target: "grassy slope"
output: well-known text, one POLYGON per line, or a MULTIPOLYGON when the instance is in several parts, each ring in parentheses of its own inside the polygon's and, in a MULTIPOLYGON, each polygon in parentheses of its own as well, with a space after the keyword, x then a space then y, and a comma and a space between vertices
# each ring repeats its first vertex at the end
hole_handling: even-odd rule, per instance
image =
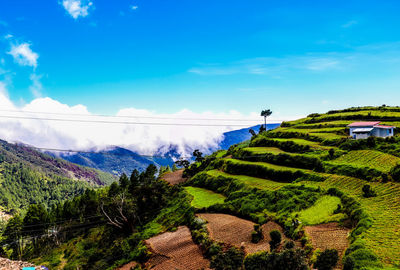
POLYGON ((203 188, 194 187, 188 186, 189 187, 185 187, 185 189, 193 198, 191 205, 195 207, 196 208, 201 208, 208 207, 215 204, 222 203, 224 202, 225 198, 226 197, 222 195, 203 188))
POLYGON ((378 170, 384 172, 389 172, 391 168, 395 166, 400 163, 400 158, 396 157, 392 155, 373 150, 360 150, 356 151, 352 151, 330 162, 336 164, 347 164, 359 167, 370 167, 378 170))
POLYGON ((335 221, 338 221, 345 216, 342 214, 334 214, 335 209, 337 208, 340 203, 340 199, 337 197, 327 195, 321 197, 313 206, 298 213, 298 217, 301 222, 305 225, 313 225, 335 221))
MULTIPOLYGON (((319 174, 326 177, 325 182, 299 182, 295 185, 309 185, 326 189, 335 187, 356 199, 374 220, 373 226, 361 235, 369 249, 374 251, 387 268, 400 266, 400 214, 400 183, 386 183, 370 182, 360 179, 345 176, 330 174, 319 174), (367 198, 362 197, 362 186, 369 183, 377 193, 377 197, 367 198)), ((364 111, 331 113, 314 117, 310 117, 287 123, 288 127, 276 129, 272 132, 292 132, 307 133, 311 135, 318 134, 319 138, 330 139, 343 138, 343 130, 350 123, 356 121, 379 120, 379 117, 400 117, 400 112, 381 111, 375 107, 364 111), (371 117, 371 119, 360 118, 360 115, 371 117)), ((370 167, 386 172, 399 162, 399 158, 373 150, 362 150, 360 151, 350 151, 343 156, 331 162, 363 167, 370 167)), ((343 216, 331 215, 338 203, 337 199, 327 196, 320 200, 312 207, 299 213, 302 223, 315 224, 339 219, 343 216)), ((211 170, 206 173, 216 178, 221 176, 233 178, 250 187, 268 190, 275 190, 287 184, 245 175, 234 175, 216 170, 211 170)), ((304 155, 317 157, 327 153, 330 148, 338 149, 334 147, 327 146, 300 138, 274 138, 274 140, 285 141, 292 141, 298 144, 309 145, 314 152, 305 153, 304 155)), ((268 169, 295 171, 300 169, 259 162, 241 161, 233 159, 226 159, 226 161, 235 164, 245 163, 270 168, 268 169)), ((280 149, 269 147, 250 147, 245 150, 255 154, 271 153, 276 154, 283 153, 280 149)), ((400 119, 385 119, 382 123, 400 127, 400 119)), ((398 107, 393 110, 400 110, 398 107)))

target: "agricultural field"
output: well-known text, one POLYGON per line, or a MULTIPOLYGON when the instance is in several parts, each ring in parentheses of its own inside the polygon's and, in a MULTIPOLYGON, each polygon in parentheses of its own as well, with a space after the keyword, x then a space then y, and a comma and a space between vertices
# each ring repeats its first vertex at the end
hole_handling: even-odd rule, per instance
POLYGON ((335 187, 356 198, 367 212, 374 220, 372 227, 367 230, 362 236, 367 246, 376 253, 383 263, 390 265, 400 265, 400 249, 396 248, 400 246, 400 229, 399 225, 400 217, 400 184, 391 182, 385 183, 368 182, 360 179, 343 176, 332 175, 323 182, 301 182, 299 183, 315 186, 319 186, 325 189, 335 187), (377 197, 367 198, 362 197, 362 186, 368 183, 377 193, 377 197))
POLYGON ((145 241, 146 245, 151 249, 152 255, 149 261, 147 262, 147 266, 152 269, 156 269, 160 270, 165 269, 186 269, 190 270, 205 269, 209 268, 209 261, 204 258, 199 247, 193 242, 190 231, 186 226, 181 226, 174 232, 167 232, 151 238, 145 241))
POLYGON ((341 203, 340 199, 337 197, 326 195, 319 198, 315 204, 309 208, 299 212, 295 214, 301 222, 305 225, 313 225, 326 223, 335 221, 339 221, 345 217, 345 215, 341 213, 339 214, 334 214, 334 212, 341 203))
MULTIPOLYGON (((312 226, 305 226, 304 229, 307 235, 310 237, 313 247, 322 251, 329 248, 330 249, 335 248, 338 252, 341 259, 344 255, 345 250, 349 247, 349 242, 348 238, 350 231, 350 229, 345 228, 341 226, 337 223, 328 223, 324 224, 312 226)), ((341 269, 342 264, 340 261, 335 269, 341 269)))
POLYGON ((259 178, 243 175, 234 175, 230 174, 217 170, 212 170, 207 172, 207 174, 211 176, 216 178, 219 177, 231 178, 240 182, 244 184, 249 187, 264 190, 276 190, 288 184, 265 179, 259 178))
POLYGON ((264 237, 260 242, 256 244, 251 242, 251 233, 254 229, 254 224, 256 223, 230 215, 224 214, 203 213, 196 215, 206 221, 209 232, 212 239, 239 247, 244 246, 246 253, 253 253, 264 250, 269 251, 269 243, 270 239, 269 232, 273 230, 277 230, 283 233, 282 227, 273 222, 268 222, 261 227, 264 237))
POLYGON ((264 154, 268 153, 273 154, 278 154, 283 153, 292 154, 287 152, 286 152, 276 147, 247 147, 242 149, 242 150, 245 151, 255 154, 264 154))
POLYGON ((400 163, 400 158, 392 155, 373 150, 360 150, 356 151, 352 151, 330 162, 331 163, 341 165, 346 164, 358 167, 368 167, 376 169, 383 172, 389 172, 392 168, 400 163))
POLYGON ((193 198, 191 205, 196 208, 202 208, 211 206, 219 203, 223 203, 226 197, 222 195, 211 191, 206 189, 195 187, 194 187, 189 186, 184 188, 193 198))

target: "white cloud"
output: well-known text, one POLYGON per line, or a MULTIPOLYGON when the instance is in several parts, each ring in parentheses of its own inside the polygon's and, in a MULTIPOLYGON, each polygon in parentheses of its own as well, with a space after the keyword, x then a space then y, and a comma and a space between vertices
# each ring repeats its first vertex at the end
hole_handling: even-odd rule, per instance
POLYGON ((63 6, 68 13, 75 19, 77 19, 79 17, 84 17, 88 16, 89 13, 88 12, 89 8, 94 4, 90 1, 72 0, 63 0, 62 3, 63 6))
MULTIPOLYGON (((1 116, 7 116, 70 119, 85 121, 137 122, 142 124, 130 124, 57 121, 52 121, 29 119, 16 119, 0 117, 0 138, 12 142, 18 141, 39 147, 87 150, 88 149, 104 149, 110 146, 121 146, 143 154, 150 154, 167 152, 170 145, 175 145, 182 155, 189 155, 196 147, 205 151, 210 148, 215 148, 222 139, 222 133, 228 131, 244 127, 259 124, 263 121, 257 112, 249 115, 243 115, 235 110, 225 113, 215 113, 211 112, 195 113, 189 110, 182 110, 178 112, 169 114, 162 114, 142 109, 130 108, 122 109, 113 117, 104 117, 92 115, 84 105, 69 106, 47 97, 35 99, 28 104, 21 107, 14 105, 3 91, 0 91, 0 108, 11 110, 16 110, 20 112, 2 112, 1 116), (228 126, 189 126, 195 124, 206 125, 225 124, 228 126), (185 125, 147 125, 151 123, 174 124, 187 124, 185 125), (246 121, 228 121, 233 118, 246 121), (204 119, 221 119, 225 121, 211 120, 199 120, 204 119)), ((0 85, 1 89, 5 89, 5 85, 0 85)))
POLYGON ((13 38, 13 35, 11 34, 7 34, 3 37, 6 39, 9 39, 13 38))
POLYGON ((137 10, 138 8, 138 6, 137 5, 133 5, 129 7, 133 10, 137 10))
POLYGON ((26 66, 31 66, 35 68, 37 67, 37 61, 39 57, 39 55, 31 50, 30 45, 32 44, 26 43, 21 43, 23 44, 15 45, 11 45, 11 50, 7 53, 11 55, 12 55, 14 59, 18 64, 26 66))
POLYGON ((41 82, 40 81, 41 77, 42 79, 42 75, 38 75, 34 73, 30 75, 30 80, 32 81, 32 85, 29 88, 29 89, 31 92, 36 98, 41 97, 42 93, 42 91, 43 87, 41 82))

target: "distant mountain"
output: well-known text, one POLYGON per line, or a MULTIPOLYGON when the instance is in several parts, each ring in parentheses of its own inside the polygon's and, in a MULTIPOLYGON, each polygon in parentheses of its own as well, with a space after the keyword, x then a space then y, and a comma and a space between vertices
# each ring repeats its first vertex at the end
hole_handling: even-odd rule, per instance
POLYGON ((60 157, 68 161, 81 165, 101 170, 110 173, 114 175, 120 175, 124 173, 128 175, 135 169, 142 171, 146 169, 148 165, 156 163, 154 161, 140 155, 130 150, 119 147, 113 147, 108 150, 103 151, 99 152, 86 152, 70 154, 61 154, 60 157))
MULTIPOLYGON (((230 146, 250 139, 251 138, 251 134, 249 132, 250 129, 253 129, 257 134, 259 130, 261 126, 262 125, 257 125, 255 126, 241 129, 228 132, 227 132, 223 134, 224 138, 219 145, 219 149, 223 150, 227 150, 230 146)), ((273 124, 267 124, 267 130, 271 130, 279 127, 280 125, 279 123, 275 123, 273 124)), ((212 152, 218 149, 212 149, 211 153, 212 152)))
POLYGON ((26 145, 12 144, 0 139, 0 213, 14 213, 26 207, 30 204, 42 204, 48 207, 53 206, 67 199, 83 193, 86 188, 92 188, 109 184, 117 179, 110 174, 91 168, 84 167, 40 152, 26 145))
MULTIPOLYGON (((124 173, 128 175, 135 169, 142 171, 146 169, 148 165, 153 164, 157 166, 172 166, 177 159, 181 156, 176 145, 164 145, 157 150, 152 156, 144 156, 127 149, 119 147, 111 147, 106 150, 98 152, 85 152, 69 154, 58 154, 59 157, 68 161, 81 165, 101 170, 112 174, 118 176, 124 173)), ((211 148, 206 150, 204 154, 208 154, 220 149, 228 149, 231 145, 236 144, 251 138, 249 131, 251 128, 257 132, 261 126, 259 125, 253 127, 245 128, 224 133, 222 140, 217 148, 211 148)), ((281 124, 267 124, 267 128, 268 130, 276 128, 281 124)), ((187 153, 191 153, 194 149, 189 144, 185 150, 187 153)))

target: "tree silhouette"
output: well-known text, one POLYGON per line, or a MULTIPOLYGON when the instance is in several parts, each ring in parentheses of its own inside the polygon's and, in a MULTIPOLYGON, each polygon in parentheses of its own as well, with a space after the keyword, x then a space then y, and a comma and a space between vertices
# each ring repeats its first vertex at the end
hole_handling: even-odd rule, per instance
POLYGON ((266 128, 266 118, 272 114, 272 111, 269 109, 265 110, 262 110, 260 116, 263 116, 264 118, 265 126, 265 130, 266 128))

